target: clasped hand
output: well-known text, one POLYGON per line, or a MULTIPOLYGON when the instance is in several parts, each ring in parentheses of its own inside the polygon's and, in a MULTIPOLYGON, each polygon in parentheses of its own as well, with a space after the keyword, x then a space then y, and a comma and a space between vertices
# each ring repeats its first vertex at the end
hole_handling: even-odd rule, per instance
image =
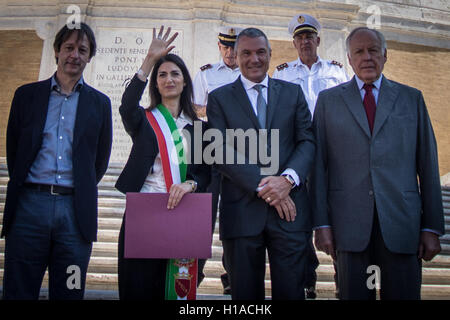
POLYGON ((281 219, 285 219, 287 221, 295 221, 295 219, 297 212, 295 204, 289 195, 290 191, 292 187, 285 177, 279 176, 270 176, 262 179, 258 186, 259 188, 263 188, 258 192, 258 197, 259 197, 266 201, 269 205, 274 206, 277 212, 281 219))

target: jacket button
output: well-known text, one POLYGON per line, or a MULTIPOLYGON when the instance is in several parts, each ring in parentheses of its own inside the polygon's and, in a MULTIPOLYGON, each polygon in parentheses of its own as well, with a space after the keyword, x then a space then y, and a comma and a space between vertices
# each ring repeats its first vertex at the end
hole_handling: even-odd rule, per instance
POLYGON ((369 192, 369 196, 373 196, 374 193, 371 189, 369 192))

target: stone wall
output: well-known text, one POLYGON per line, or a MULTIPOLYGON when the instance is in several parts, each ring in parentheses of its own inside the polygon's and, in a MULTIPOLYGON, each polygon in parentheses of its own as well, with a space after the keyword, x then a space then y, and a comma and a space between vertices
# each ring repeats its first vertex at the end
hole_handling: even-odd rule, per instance
POLYGON ((12 98, 17 87, 23 84, 38 80, 41 60, 43 41, 39 38, 34 30, 0 30, 0 77, 3 81, 0 81, 0 157, 6 156, 6 129, 12 98))
POLYGON ((434 129, 438 146, 440 170, 440 175, 443 176, 450 171, 450 132, 449 128, 450 122, 450 91, 447 86, 450 82, 450 50, 388 41, 388 58, 384 72, 387 77, 391 79, 414 87, 422 91, 434 129))
POLYGON ((292 40, 288 41, 278 40, 270 40, 270 44, 272 49, 272 55, 270 64, 269 69, 269 74, 272 75, 274 71, 277 66, 283 63, 292 61, 298 58, 297 52, 293 45, 292 40))

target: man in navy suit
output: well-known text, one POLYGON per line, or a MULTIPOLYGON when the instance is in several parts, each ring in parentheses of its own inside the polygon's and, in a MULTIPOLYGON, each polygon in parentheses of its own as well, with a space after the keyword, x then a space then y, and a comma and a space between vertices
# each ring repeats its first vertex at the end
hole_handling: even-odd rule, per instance
POLYGON ((255 154, 269 151, 272 159, 278 159, 274 172, 268 174, 261 159, 256 163, 252 161, 252 148, 249 143, 231 150, 231 154, 236 158, 242 155, 246 162, 228 161, 228 141, 218 148, 215 154, 227 153, 225 163, 216 162, 217 169, 223 176, 221 183, 222 197, 220 207, 220 235, 223 243, 225 258, 229 265, 232 300, 263 300, 265 296, 264 280, 265 276, 265 257, 267 249, 270 264, 272 299, 276 300, 297 299, 304 299, 304 271, 307 261, 306 252, 311 231, 310 211, 305 182, 313 163, 315 148, 315 141, 311 126, 311 115, 302 91, 298 85, 279 80, 269 78, 267 74, 271 55, 270 44, 265 34, 259 29, 247 28, 238 35, 235 46, 241 76, 234 82, 212 91, 208 97, 207 114, 210 127, 219 130, 225 138, 230 131, 256 133, 267 132, 268 144, 258 143, 255 154))
POLYGON ((82 78, 83 69, 95 54, 96 44, 93 32, 88 25, 81 23, 79 28, 70 29, 65 25, 56 35, 54 43, 57 71, 50 79, 25 85, 16 90, 12 103, 7 130, 7 161, 9 177, 1 237, 5 236, 5 261, 3 285, 3 299, 38 299, 41 283, 47 267, 49 272, 49 299, 83 299, 86 275, 92 247, 92 241, 96 241, 97 225, 97 185, 107 169, 112 141, 111 103, 108 97, 87 85, 82 78))

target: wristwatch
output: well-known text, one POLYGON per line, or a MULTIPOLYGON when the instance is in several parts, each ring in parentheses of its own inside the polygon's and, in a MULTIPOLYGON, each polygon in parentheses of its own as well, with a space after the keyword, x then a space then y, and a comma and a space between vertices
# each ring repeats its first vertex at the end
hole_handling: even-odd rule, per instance
POLYGON ((187 180, 184 182, 190 184, 192 189, 191 188, 191 192, 194 192, 197 188, 197 182, 193 180, 187 180))
POLYGON ((282 176, 286 178, 289 183, 291 184, 291 188, 294 188, 296 185, 295 181, 291 175, 287 174, 283 174, 282 176))
POLYGON ((147 74, 141 69, 140 68, 137 72, 138 75, 142 77, 147 79, 148 78, 148 74, 147 74))

